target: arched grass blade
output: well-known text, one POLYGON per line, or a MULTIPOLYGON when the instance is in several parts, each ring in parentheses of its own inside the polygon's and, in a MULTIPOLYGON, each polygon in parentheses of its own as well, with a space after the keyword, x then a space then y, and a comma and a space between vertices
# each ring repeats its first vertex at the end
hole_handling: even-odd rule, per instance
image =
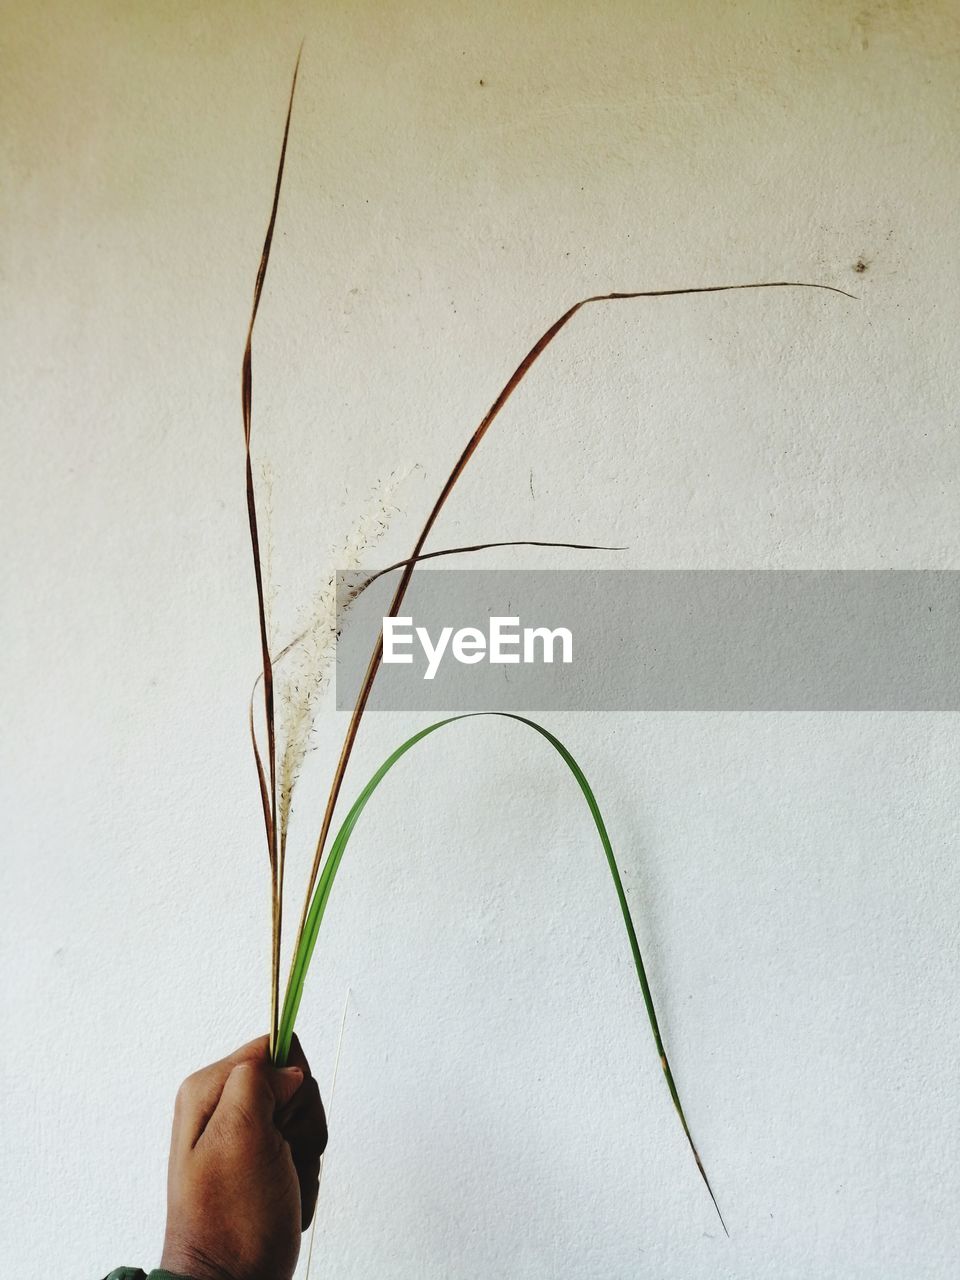
POLYGON ((579 764, 560 740, 537 722, 516 714, 505 712, 477 712, 449 717, 420 730, 394 751, 372 776, 350 809, 330 848, 315 889, 294 959, 280 1023, 276 1061, 283 1066, 289 1051, 306 978, 334 881, 351 835, 367 803, 388 772, 415 745, 446 725, 483 715, 495 715, 517 721, 533 729, 553 747, 573 775, 584 797, 596 827, 614 885, 628 938, 647 1016, 671 1099, 700 1174, 725 1232, 729 1234, 689 1128, 666 1053, 636 932, 610 839, 596 798, 579 764))
MULTIPOLYGON (((489 429, 526 375, 557 336, 583 308, 597 304, 634 300, 774 289, 814 289, 852 298, 847 292, 833 286, 811 282, 779 280, 599 294, 581 299, 568 308, 538 339, 520 362, 471 436, 448 477, 430 512, 398 582, 387 616, 398 616, 415 567, 421 558, 425 544, 447 500, 489 429)), ((296 941, 297 950, 306 924, 308 906, 318 879, 340 792, 366 706, 382 661, 383 639, 382 631, 378 636, 354 705, 334 772, 317 840, 296 941)))

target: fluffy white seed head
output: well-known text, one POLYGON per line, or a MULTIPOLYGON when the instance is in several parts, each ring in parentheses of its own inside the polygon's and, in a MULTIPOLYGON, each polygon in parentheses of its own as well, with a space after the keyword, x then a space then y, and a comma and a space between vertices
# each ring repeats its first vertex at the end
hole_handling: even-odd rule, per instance
MULTIPOLYGON (((297 638, 278 660, 275 671, 279 751, 278 764, 278 829, 281 847, 285 847, 294 790, 310 747, 314 725, 321 702, 330 685, 337 634, 337 595, 335 570, 331 571, 318 589, 297 628, 297 638)), ((346 540, 336 557, 336 569, 347 572, 362 568, 369 553, 382 539, 397 508, 391 502, 392 496, 409 471, 395 471, 371 491, 358 525, 346 540)))

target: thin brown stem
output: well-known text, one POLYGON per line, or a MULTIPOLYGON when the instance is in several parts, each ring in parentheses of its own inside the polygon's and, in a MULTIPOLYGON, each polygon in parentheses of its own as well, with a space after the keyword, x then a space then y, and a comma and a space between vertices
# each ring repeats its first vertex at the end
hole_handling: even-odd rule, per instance
MULTIPOLYGON (((349 600, 350 604, 381 577, 415 563, 438 558, 479 552, 487 549, 525 546, 582 550, 623 551, 627 547, 596 544, 584 544, 568 542, 531 540, 510 540, 468 545, 441 549, 398 561, 375 572, 361 582, 352 592, 349 600)), ((280 650, 272 656, 272 668, 276 668, 309 634, 309 628, 302 631, 292 639, 280 650)), ((262 678, 262 672, 256 676, 252 689, 250 702, 252 718, 252 705, 262 678)), ((258 743, 254 735, 254 750, 259 762, 258 743)), ((251 734, 254 732, 251 720, 251 734)))
POLYGON ((532 547, 583 550, 623 551, 628 549, 624 546, 613 546, 597 544, 584 544, 568 542, 529 540, 489 542, 424 552, 417 556, 403 559, 375 572, 364 580, 355 592, 357 596, 375 582, 389 573, 432 559, 461 554, 474 553, 490 549, 510 547, 532 547))
POLYGON ((282 857, 278 850, 277 827, 275 703, 264 587, 251 448, 253 391, 252 362, 253 333, 269 261, 278 210, 294 96, 300 61, 298 52, 291 85, 270 214, 257 272, 242 364, 241 390, 245 453, 245 480, 248 521, 257 595, 267 749, 267 768, 266 773, 257 747, 252 714, 250 724, 255 753, 271 873, 271 992, 270 1035, 271 1053, 275 1043, 279 1022, 279 989, 283 878, 282 857))

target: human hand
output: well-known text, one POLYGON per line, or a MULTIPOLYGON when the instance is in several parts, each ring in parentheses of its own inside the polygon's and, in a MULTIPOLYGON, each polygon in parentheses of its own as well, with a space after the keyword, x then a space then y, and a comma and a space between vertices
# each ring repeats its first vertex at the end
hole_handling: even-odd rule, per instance
POLYGON ((162 1268, 198 1280, 291 1280, 299 1253, 301 1232, 310 1225, 316 1205, 320 1160, 327 1141, 326 1122, 319 1091, 298 1041, 294 1040, 286 1069, 274 1069, 269 1062, 266 1036, 186 1078, 177 1095, 168 1172, 168 1204, 162 1268))

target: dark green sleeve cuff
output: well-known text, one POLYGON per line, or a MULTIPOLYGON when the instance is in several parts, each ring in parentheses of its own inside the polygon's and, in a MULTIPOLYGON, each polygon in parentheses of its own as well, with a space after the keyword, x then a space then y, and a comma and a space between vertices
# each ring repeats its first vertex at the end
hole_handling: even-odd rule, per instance
POLYGON ((104 1280, 192 1280, 192 1278, 162 1270, 156 1269, 147 1274, 142 1269, 125 1267, 121 1267, 111 1272, 104 1280))

